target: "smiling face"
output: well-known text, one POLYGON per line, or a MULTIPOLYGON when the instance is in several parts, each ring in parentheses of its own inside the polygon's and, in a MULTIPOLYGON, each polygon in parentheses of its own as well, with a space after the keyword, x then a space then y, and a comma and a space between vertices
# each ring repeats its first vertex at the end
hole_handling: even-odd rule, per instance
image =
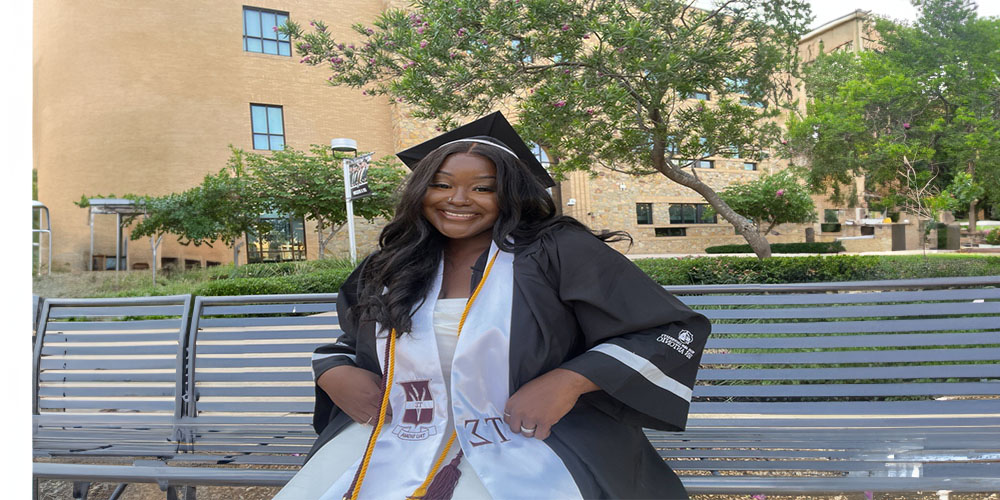
POLYGON ((483 240, 488 242, 491 238, 493 226, 499 215, 497 192, 496 168, 493 162, 482 156, 466 153, 456 153, 447 157, 433 177, 423 198, 423 214, 427 221, 446 237, 456 242, 462 241, 471 243, 483 240))

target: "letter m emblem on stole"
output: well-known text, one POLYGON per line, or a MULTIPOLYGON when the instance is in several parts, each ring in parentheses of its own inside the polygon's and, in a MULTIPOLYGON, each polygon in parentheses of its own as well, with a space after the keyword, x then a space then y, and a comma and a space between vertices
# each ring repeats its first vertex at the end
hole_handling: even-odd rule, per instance
POLYGON ((406 400, 404 404, 404 410, 401 424, 396 426, 392 433, 400 439, 411 441, 424 440, 436 433, 436 428, 431 424, 434 416, 434 404, 429 387, 429 380, 416 380, 418 381, 400 382, 399 385, 403 388, 406 400))

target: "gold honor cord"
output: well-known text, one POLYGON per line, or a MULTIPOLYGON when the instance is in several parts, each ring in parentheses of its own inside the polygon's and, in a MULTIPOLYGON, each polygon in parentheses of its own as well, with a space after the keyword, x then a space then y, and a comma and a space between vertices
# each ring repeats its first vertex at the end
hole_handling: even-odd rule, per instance
MULTIPOLYGON (((394 351, 396 332, 392 329, 387 346, 388 355, 385 387, 378 420, 366 448, 365 454, 352 487, 344 496, 344 500, 357 500, 374 450, 375 443, 384 424, 389 402, 389 395, 392 385, 395 355, 394 351)), ((453 430, 444 450, 438 458, 425 480, 409 498, 416 499, 422 498, 426 493, 427 488, 436 474, 447 455, 456 438, 456 432, 453 430)), ((460 335, 472 305, 485 283, 499 252, 499 249, 491 258, 478 285, 471 295, 461 316, 456 337, 460 335)))

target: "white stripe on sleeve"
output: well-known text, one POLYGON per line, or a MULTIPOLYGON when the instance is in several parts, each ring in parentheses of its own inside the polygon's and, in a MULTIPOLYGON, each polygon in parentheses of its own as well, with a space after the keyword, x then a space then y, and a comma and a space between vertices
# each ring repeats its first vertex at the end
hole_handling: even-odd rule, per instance
MULTIPOLYGON (((324 359, 335 356, 342 356, 347 358, 351 360, 352 362, 356 362, 356 355, 352 354, 340 353, 333 353, 321 354, 313 353, 311 359, 314 362, 318 360, 324 359)), ((318 377, 318 373, 315 373, 315 368, 313 368, 314 379, 318 377)))
POLYGON ((589 350, 603 353, 617 360, 640 374, 652 383, 690 403, 692 396, 692 390, 664 373, 648 360, 620 346, 609 343, 603 343, 589 350))

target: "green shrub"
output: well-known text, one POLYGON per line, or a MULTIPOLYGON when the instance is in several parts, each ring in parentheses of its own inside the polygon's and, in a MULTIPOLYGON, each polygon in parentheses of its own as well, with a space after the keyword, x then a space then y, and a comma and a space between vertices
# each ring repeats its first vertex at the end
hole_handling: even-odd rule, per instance
MULTIPOLYGON (((770 245, 771 253, 838 253, 846 250, 840 241, 831 241, 833 242, 791 243, 774 243, 770 245)), ((730 245, 722 245, 705 248, 705 252, 710 254, 729 253, 754 253, 751 247, 746 244, 734 244, 730 245)))
POLYGON ((997 227, 988 232, 985 238, 986 244, 996 245, 1000 245, 1000 227, 997 227))
POLYGON ((892 256, 881 256, 838 255, 830 256, 774 257, 762 260, 755 257, 698 257, 675 259, 641 259, 634 261, 641 269, 662 285, 786 283, 880 280, 934 277, 1000 275, 1000 257, 938 255, 925 257, 920 255, 892 256))
POLYGON ((199 285, 191 291, 194 295, 209 296, 254 295, 280 294, 325 293, 335 293, 350 273, 350 269, 327 269, 310 273, 268 277, 252 277, 210 281, 199 285))

